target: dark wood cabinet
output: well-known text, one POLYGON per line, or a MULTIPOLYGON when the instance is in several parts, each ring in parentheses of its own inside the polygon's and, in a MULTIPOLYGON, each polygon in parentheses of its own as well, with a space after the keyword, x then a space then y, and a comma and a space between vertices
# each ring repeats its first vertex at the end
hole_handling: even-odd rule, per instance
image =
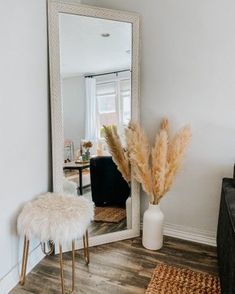
POLYGON ((219 217, 217 235, 217 245, 219 268, 220 280, 221 284, 222 294, 235 294, 235 180, 233 179, 225 178, 224 180, 223 178, 221 197, 219 217))

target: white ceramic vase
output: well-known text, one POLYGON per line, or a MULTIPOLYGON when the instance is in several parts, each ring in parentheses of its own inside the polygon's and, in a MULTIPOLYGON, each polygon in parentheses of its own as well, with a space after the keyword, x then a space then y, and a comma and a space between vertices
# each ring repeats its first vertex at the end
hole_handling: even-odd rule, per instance
POLYGON ((163 245, 163 228, 164 216, 161 210, 160 211, 160 206, 158 205, 149 204, 149 208, 144 212, 143 221, 143 232, 142 243, 145 248, 152 250, 156 250, 160 249, 163 245))

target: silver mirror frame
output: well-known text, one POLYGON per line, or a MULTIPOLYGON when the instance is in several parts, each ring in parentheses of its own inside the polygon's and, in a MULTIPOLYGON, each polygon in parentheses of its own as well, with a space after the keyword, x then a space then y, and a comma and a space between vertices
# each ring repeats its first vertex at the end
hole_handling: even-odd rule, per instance
MULTIPOLYGON (((62 108, 61 88, 60 65, 59 29, 59 14, 64 13, 76 15, 82 15, 90 17, 100 18, 131 23, 132 25, 132 109, 132 120, 138 122, 139 120, 139 59, 139 45, 140 41, 139 36, 139 15, 134 13, 113 10, 83 5, 68 1, 50 0, 48 2, 49 47, 50 82, 51 125, 52 127, 52 145, 53 191, 60 193, 63 191, 63 148, 64 144, 63 131, 62 108)), ((132 205, 132 228, 121 231, 90 237, 90 246, 98 245, 135 237, 140 235, 140 186, 134 179, 132 175, 131 189, 132 205)), ((78 242, 78 248, 82 248, 82 243, 78 242)))

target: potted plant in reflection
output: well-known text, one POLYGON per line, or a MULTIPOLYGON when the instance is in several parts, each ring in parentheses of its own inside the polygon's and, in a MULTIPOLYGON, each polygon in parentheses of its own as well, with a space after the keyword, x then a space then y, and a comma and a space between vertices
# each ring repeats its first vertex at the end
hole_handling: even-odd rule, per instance
POLYGON ((174 137, 170 140, 169 131, 169 123, 167 119, 164 119, 161 124, 160 129, 156 136, 154 146, 151 148, 148 140, 143 130, 138 124, 130 123, 126 131, 126 135, 129 158, 133 172, 134 178, 141 184, 143 189, 149 197, 149 207, 145 212, 143 218, 143 233, 142 242, 144 247, 151 250, 157 250, 161 248, 163 244, 163 226, 164 216, 160 208, 160 201, 165 194, 169 191, 171 187, 176 174, 180 167, 185 154, 185 152, 191 137, 191 131, 189 126, 186 126, 179 130, 174 137))
POLYGON ((82 160, 85 161, 89 161, 90 159, 90 148, 93 146, 91 141, 84 141, 82 145, 82 146, 85 150, 85 151, 82 155, 82 160))
MULTIPOLYGON (((108 146, 108 149, 111 155, 113 160, 116 165, 122 176, 128 184, 131 189, 131 174, 129 157, 127 149, 125 146, 123 146, 119 135, 117 131, 117 127, 115 125, 111 125, 109 126, 103 126, 103 131, 104 137, 108 146)), ((132 226, 132 214, 131 199, 131 195, 127 198, 126 203, 126 211, 127 223, 127 227, 129 230, 132 226)))

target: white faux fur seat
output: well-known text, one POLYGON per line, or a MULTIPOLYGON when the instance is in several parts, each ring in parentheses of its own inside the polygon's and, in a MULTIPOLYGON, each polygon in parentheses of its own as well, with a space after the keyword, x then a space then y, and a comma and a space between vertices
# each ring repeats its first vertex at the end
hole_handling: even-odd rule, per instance
MULTIPOLYGON (((21 284, 24 284, 26 270, 29 245, 29 240, 33 239, 37 239, 44 243, 50 240, 59 243, 61 266, 61 272, 63 272, 62 261, 62 243, 67 242, 72 242, 73 262, 73 289, 74 287, 74 278, 75 240, 83 237, 84 251, 87 264, 89 263, 88 244, 88 227, 94 216, 94 206, 92 202, 81 196, 67 195, 63 195, 55 193, 47 193, 40 196, 34 200, 26 204, 23 209, 18 218, 17 226, 19 234, 25 238, 23 259, 22 266, 21 284)), ((64 293, 63 275, 61 275, 62 289, 62 293, 64 293)))
POLYGON ((50 240, 57 242, 71 242, 72 240, 81 238, 84 234, 87 228, 94 216, 94 210, 93 203, 81 196, 66 195, 66 196, 54 193, 47 193, 26 204, 18 218, 18 233, 23 236, 25 236, 29 239, 38 239, 43 242, 50 240))

